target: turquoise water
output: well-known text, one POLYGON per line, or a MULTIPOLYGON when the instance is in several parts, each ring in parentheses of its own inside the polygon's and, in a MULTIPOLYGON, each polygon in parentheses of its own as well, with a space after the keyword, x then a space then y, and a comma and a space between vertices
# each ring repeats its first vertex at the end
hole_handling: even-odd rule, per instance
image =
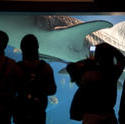
MULTIPOLYGON (((62 75, 58 73, 59 70, 66 66, 66 64, 64 64, 56 62, 50 62, 51 65, 54 71, 54 74, 57 87, 57 91, 55 95, 51 96, 48 97, 49 101, 49 103, 46 111, 47 113, 47 118, 46 120, 47 124, 80 124, 82 123, 78 121, 74 121, 70 120, 69 115, 69 111, 71 102, 74 94, 77 89, 77 87, 76 85, 71 83, 70 80, 69 75, 62 75)), ((97 15, 92 16, 88 15, 90 16, 74 16, 81 20, 86 21, 102 19, 112 22, 114 24, 118 23, 119 21, 123 21, 125 20, 125 16, 95 16, 97 15)), ((16 60, 17 61, 21 60, 21 56, 19 51, 14 51, 14 49, 12 47, 8 46, 8 48, 6 50, 6 55, 16 60)), ((116 115, 117 115, 119 107, 120 98, 122 90, 122 88, 120 88, 118 89, 118 93, 117 102, 115 107, 116 115)), ((122 82, 124 77, 123 77, 121 82, 122 82)))

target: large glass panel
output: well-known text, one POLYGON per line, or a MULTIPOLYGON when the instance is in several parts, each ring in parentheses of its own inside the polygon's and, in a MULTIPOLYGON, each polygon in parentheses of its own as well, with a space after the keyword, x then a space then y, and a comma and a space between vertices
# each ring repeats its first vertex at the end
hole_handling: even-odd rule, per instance
MULTIPOLYGON (((20 42, 23 36, 27 34, 31 33, 36 35, 39 41, 40 48, 39 50, 40 54, 40 58, 45 60, 50 63, 53 69, 57 87, 57 91, 55 95, 48 97, 49 101, 48 106, 46 111, 47 113, 47 118, 46 120, 47 124, 81 124, 81 122, 77 121, 70 120, 69 112, 72 99, 74 94, 78 88, 75 83, 71 83, 70 80, 69 75, 59 71, 67 66, 67 62, 74 62, 86 57, 88 55, 88 51, 89 43, 85 43, 84 39, 87 34, 86 32, 90 33, 97 30, 102 29, 94 25, 95 30, 88 31, 93 26, 91 25, 85 26, 85 31, 82 26, 82 22, 83 23, 99 22, 102 20, 107 25, 101 28, 106 28, 106 27, 110 28, 111 25, 114 25, 119 23, 125 21, 124 13, 118 14, 120 13, 81 13, 75 14, 59 13, 55 14, 43 13, 18 13, 20 12, 11 13, 7 13, 0 13, 0 30, 6 31, 9 36, 9 44, 6 50, 6 55, 18 61, 22 59, 21 55, 20 46, 20 42), (81 31, 81 36, 80 34, 81 31)), ((117 102, 115 107, 116 115, 118 115, 119 104, 124 78, 124 74, 119 78, 118 86, 118 90, 117 102)), ((100 27, 103 25, 99 23, 100 27)))

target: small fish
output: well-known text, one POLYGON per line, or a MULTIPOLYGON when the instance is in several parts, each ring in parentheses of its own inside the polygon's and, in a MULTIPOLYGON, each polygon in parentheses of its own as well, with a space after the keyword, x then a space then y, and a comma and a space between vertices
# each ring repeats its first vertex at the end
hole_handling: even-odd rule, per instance
POLYGON ((48 101, 52 104, 58 104, 59 102, 57 97, 55 96, 50 96, 48 99, 48 101))
POLYGON ((15 53, 20 53, 22 51, 20 49, 14 48, 13 51, 15 53))

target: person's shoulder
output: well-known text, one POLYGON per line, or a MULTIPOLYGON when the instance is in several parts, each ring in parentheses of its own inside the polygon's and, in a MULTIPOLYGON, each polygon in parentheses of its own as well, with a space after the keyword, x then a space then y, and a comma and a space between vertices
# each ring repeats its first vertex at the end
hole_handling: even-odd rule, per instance
POLYGON ((90 65, 95 63, 95 59, 87 58, 82 60, 81 60, 75 63, 75 65, 79 65, 83 66, 90 65))
POLYGON ((20 66, 18 66, 16 61, 10 58, 5 56, 5 61, 7 65, 8 74, 10 72, 15 74, 15 76, 19 75, 21 72, 20 68, 18 67, 20 66))
POLYGON ((46 61, 42 60, 39 60, 40 64, 43 65, 49 65, 46 61))
POLYGON ((16 65, 16 61, 15 60, 5 56, 5 60, 8 64, 15 65, 16 65))
POLYGON ((52 72, 53 70, 50 64, 47 62, 43 60, 40 60, 40 63, 44 69, 45 70, 49 72, 52 72))

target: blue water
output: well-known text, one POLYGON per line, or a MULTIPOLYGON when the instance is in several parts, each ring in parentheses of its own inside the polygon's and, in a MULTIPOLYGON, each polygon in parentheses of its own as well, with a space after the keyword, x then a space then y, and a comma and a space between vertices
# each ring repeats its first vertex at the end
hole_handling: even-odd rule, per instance
MULTIPOLYGON (((81 124, 81 122, 77 121, 70 120, 69 115, 69 111, 71 102, 74 94, 77 89, 77 87, 76 85, 71 83, 70 80, 69 75, 63 75, 58 73, 58 71, 62 68, 66 66, 67 65, 60 63, 56 62, 52 62, 50 63, 54 71, 54 75, 57 87, 57 91, 55 95, 53 96, 49 96, 49 102, 46 112, 47 110, 47 115, 46 124, 81 124)), ((90 16, 74 16, 81 20, 85 21, 98 20, 105 20, 109 21, 114 24, 119 23, 117 22, 123 21, 125 20, 125 16, 98 16, 94 15, 92 16, 88 15, 90 16)), ((13 48, 9 46, 8 46, 6 50, 6 55, 16 60, 17 61, 21 60, 21 56, 20 53, 16 52, 16 53, 13 52, 13 48)), ((117 115, 119 107, 119 105, 122 89, 119 89, 118 92, 117 102, 115 107, 116 115, 117 115)))

